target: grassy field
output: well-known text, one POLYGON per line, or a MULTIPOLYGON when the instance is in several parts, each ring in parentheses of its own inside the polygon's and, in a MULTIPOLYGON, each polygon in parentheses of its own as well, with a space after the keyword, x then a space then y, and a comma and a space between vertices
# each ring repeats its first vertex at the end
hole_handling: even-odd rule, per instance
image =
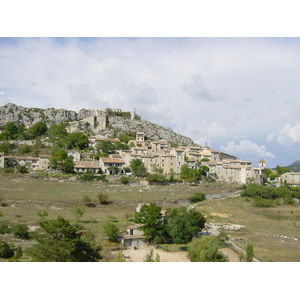
MULTIPOLYGON (((154 202, 162 206, 162 209, 179 207, 178 201, 185 200, 196 192, 214 193, 218 190, 223 191, 229 190, 234 187, 230 185, 222 185, 210 184, 192 187, 188 185, 180 184, 176 184, 168 186, 152 186, 148 187, 134 186, 127 186, 117 183, 116 184, 97 182, 73 182, 66 179, 52 179, 53 181, 46 177, 41 176, 38 178, 33 177, 28 174, 8 174, 0 173, 0 197, 2 204, 0 208, 3 215, 0 220, 3 221, 9 221, 11 225, 19 224, 24 224, 34 226, 39 218, 37 212, 48 212, 48 219, 55 219, 59 214, 72 222, 76 222, 76 218, 71 212, 72 208, 76 205, 83 207, 85 211, 80 221, 87 229, 91 229, 95 234, 97 241, 104 245, 105 250, 109 247, 115 247, 115 245, 107 244, 103 236, 102 230, 103 226, 107 221, 111 220, 115 222, 121 231, 125 231, 127 225, 131 223, 138 203, 154 202), (105 193, 109 195, 109 205, 99 205, 97 195, 100 193, 105 193), (95 207, 86 207, 83 199, 85 195, 89 197, 95 205, 95 207), (23 217, 16 217, 20 215, 23 217)), ((110 259, 107 251, 106 259, 110 259)))
MULTIPOLYGON (((3 215, 0 221, 9 221, 11 225, 20 223, 34 226, 39 218, 37 213, 41 211, 48 213, 48 218, 53 219, 60 215, 74 222, 77 218, 70 212, 75 205, 84 206, 85 212, 80 221, 86 228, 90 229, 95 233, 96 239, 104 248, 105 259, 110 260, 109 249, 117 246, 108 243, 103 236, 102 229, 104 224, 111 219, 121 230, 125 230, 127 225, 132 221, 137 204, 147 202, 156 202, 164 209, 178 207, 181 200, 186 200, 196 192, 203 192, 207 194, 216 193, 233 189, 235 185, 213 183, 194 186, 180 184, 144 187, 138 186, 126 186, 119 184, 114 184, 98 182, 93 183, 77 182, 70 182, 66 180, 49 181, 41 177, 35 178, 29 175, 4 174, 0 173, 0 198, 2 202, 1 211, 3 215), (100 192, 109 194, 110 205, 100 205, 97 200, 97 196, 100 192), (86 207, 83 200, 85 195, 89 196, 96 207, 86 207), (21 215, 20 219, 15 215, 21 215)), ((195 207, 206 215, 209 222, 224 223, 233 223, 242 225, 246 227, 237 231, 228 231, 232 240, 242 248, 249 242, 253 243, 255 255, 260 261, 300 261, 300 242, 292 239, 282 238, 280 236, 300 238, 300 204, 279 206, 268 208, 255 208, 241 197, 218 200, 204 201, 195 207), (212 212, 220 216, 211 216, 212 212)))
POLYGON ((237 245, 245 249, 248 242, 253 243, 255 256, 261 261, 274 261, 287 262, 300 261, 300 205, 298 203, 294 205, 279 205, 269 208, 260 208, 252 207, 251 202, 245 201, 245 198, 239 197, 220 200, 209 201, 197 204, 197 209, 206 215, 209 222, 222 223, 230 223, 242 225, 246 227, 236 231, 226 231, 237 245), (297 237, 299 241, 294 241, 297 237))

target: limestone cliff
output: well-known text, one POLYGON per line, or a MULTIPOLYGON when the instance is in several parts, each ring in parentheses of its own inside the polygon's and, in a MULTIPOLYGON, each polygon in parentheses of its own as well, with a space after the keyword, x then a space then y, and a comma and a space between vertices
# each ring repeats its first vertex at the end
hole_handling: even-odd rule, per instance
POLYGON ((66 122, 70 124, 69 129, 71 131, 83 131, 88 127, 91 133, 96 134, 106 135, 110 137, 119 135, 126 131, 135 132, 144 132, 147 138, 153 140, 158 140, 162 139, 168 142, 172 142, 180 145, 185 144, 191 146, 199 146, 189 138, 176 133, 172 129, 167 129, 161 126, 142 119, 133 113, 114 113, 111 109, 106 109, 102 111, 95 109, 81 109, 78 113, 70 110, 49 108, 45 109, 37 108, 27 108, 10 103, 0 107, 0 125, 3 126, 8 122, 22 123, 28 126, 40 121, 46 122, 48 126, 59 123, 66 122))

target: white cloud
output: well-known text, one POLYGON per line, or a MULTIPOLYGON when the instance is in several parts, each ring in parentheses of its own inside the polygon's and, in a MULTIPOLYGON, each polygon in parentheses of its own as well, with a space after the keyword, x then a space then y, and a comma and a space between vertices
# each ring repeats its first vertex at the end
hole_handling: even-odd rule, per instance
POLYGON ((271 152, 267 152, 265 146, 261 145, 261 147, 254 143, 249 140, 241 140, 239 144, 236 144, 232 141, 227 144, 225 148, 223 145, 221 147, 222 151, 236 155, 244 155, 253 154, 259 157, 264 157, 275 158, 275 157, 271 152))
POLYGON ((286 124, 279 132, 271 134, 267 137, 267 141, 269 142, 273 140, 275 138, 278 144, 283 145, 288 145, 300 143, 300 125, 299 123, 294 126, 289 125, 291 124, 286 124))
MULTIPOLYGON (((300 62, 299 57, 300 39, 228 38, 97 38, 88 39, 68 38, 59 39, 43 38, 28 38, 14 39, 14 43, 0 39, 0 91, 5 93, 0 95, 0 105, 10 102, 24 106, 45 108, 50 107, 78 110, 82 108, 104 109, 108 107, 119 108, 124 111, 135 110, 144 119, 157 123, 189 137, 201 144, 206 141, 217 150, 231 141, 248 140, 259 146, 267 135, 267 141, 277 141, 272 146, 288 145, 299 141, 299 128, 293 124, 299 123, 300 91, 300 62)), ((299 159, 295 149, 292 159, 299 159)), ((257 146, 263 154, 269 152, 257 146)), ((271 149, 272 153, 280 153, 275 149, 271 149)))
POLYGON ((200 75, 194 75, 196 76, 192 76, 193 82, 193 83, 188 85, 186 84, 182 87, 182 91, 192 98, 192 100, 197 101, 213 101, 222 100, 224 97, 223 93, 219 91, 215 90, 211 90, 206 87, 205 86, 203 81, 200 75))

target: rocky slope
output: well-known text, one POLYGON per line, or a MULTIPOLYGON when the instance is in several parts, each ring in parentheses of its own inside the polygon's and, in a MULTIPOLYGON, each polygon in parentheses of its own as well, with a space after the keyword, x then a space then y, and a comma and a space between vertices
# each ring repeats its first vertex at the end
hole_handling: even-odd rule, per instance
MULTIPOLYGON (((95 110, 91 110, 81 109, 78 113, 70 110, 49 108, 45 109, 35 108, 27 108, 10 103, 0 107, 0 125, 4 126, 8 122, 12 122, 23 123, 27 126, 40 121, 46 122, 48 126, 64 122, 72 122, 73 126, 77 130, 81 130, 83 129, 80 123, 85 123, 95 110), (76 124, 78 121, 78 127, 76 124)), ((130 119, 112 114, 107 114, 107 125, 105 129, 95 126, 89 129, 95 134, 106 135, 110 137, 119 135, 126 131, 135 132, 144 132, 147 138, 153 140, 158 140, 162 139, 168 142, 172 142, 180 145, 185 144, 191 146, 200 146, 194 142, 189 138, 176 133, 173 130, 164 128, 164 127, 139 118, 130 119)))

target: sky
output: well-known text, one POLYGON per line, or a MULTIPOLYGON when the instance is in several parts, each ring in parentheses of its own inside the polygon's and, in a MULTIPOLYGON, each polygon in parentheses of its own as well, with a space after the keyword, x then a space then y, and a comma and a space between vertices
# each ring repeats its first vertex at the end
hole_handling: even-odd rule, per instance
POLYGON ((299 159, 300 133, 300 38, 240 38, 236 37, 226 38, 209 37, 201 38, 155 37, 126 38, 122 37, 86 38, 24 38, 8 38, 0 38, 0 105, 11 103, 27 107, 60 108, 78 111, 82 108, 91 109, 119 108, 125 111, 134 111, 144 119, 171 129, 178 133, 189 137, 202 146, 206 144, 212 149, 222 151, 250 161, 257 166, 260 159, 265 159, 267 167, 288 165, 299 159))
POLYGON ((286 0, 284 7, 280 2, 254 0, 250 2, 233 0, 200 1, 186 0, 184 5, 178 1, 159 1, 143 2, 135 0, 102 2, 86 0, 84 5, 78 1, 62 1, 54 0, 42 4, 35 0, 21 1, 15 0, 4 4, 0 20, 0 105, 11 103, 27 107, 67 109, 77 111, 82 108, 91 109, 119 108, 125 111, 134 111, 144 119, 171 129, 178 133, 189 137, 202 146, 207 145, 212 149, 225 152, 251 162, 257 167, 260 159, 265 159, 267 167, 286 166, 299 159, 300 137, 300 46, 298 13, 293 0, 286 0))
MULTIPOLYGON (((293 0, 277 1, 204 0, 164 1, 117 0, 103 1, 14 0, 1 3, 0 34, 0 105, 11 103, 27 107, 51 107, 78 110, 82 108, 104 109, 108 107, 135 110, 144 119, 172 129, 191 138, 202 146, 206 143, 213 149, 226 152, 252 162, 256 167, 261 158, 265 159, 267 167, 286 166, 299 159, 300 136, 299 37, 299 16, 298 2, 293 0)), ((221 266, 209 264, 202 267, 208 275, 225 272, 227 276, 217 283, 222 287, 213 292, 224 298, 224 290, 234 275, 241 289, 246 279, 263 274, 264 287, 266 274, 271 283, 276 275, 262 264, 254 270, 245 265, 220 270, 221 266), (236 277, 236 271, 244 276, 236 277)), ((178 277, 178 266, 174 264, 169 273, 162 264, 160 272, 153 268, 153 275, 163 274, 163 281, 169 280, 171 286, 178 282, 173 296, 186 296, 188 291, 192 297, 198 290, 197 282, 190 284, 196 278, 192 276, 178 277)), ((118 274, 123 275, 120 265, 101 266, 102 273, 95 264, 95 275, 84 278, 91 287, 90 281, 96 278, 105 284, 100 287, 110 293, 117 279, 122 298, 127 284, 118 274), (118 276, 113 282, 105 279, 118 276)), ((22 271, 19 265, 11 265, 4 271, 24 275, 18 283, 24 285, 20 293, 30 285, 24 278, 31 280, 26 266, 22 271)), ((139 264, 123 271, 135 278, 136 286, 143 288, 145 276, 136 277, 137 272, 144 272, 139 264)), ((286 296, 291 279, 289 279, 273 292, 286 296)), ((63 283, 72 283, 74 272, 67 272, 62 265, 63 283)), ((209 295, 216 284, 213 280, 202 287, 201 294, 209 295)), ((188 274, 193 274, 197 266, 180 266, 180 270, 188 274)), ((46 278, 52 272, 47 269, 39 283, 42 288, 46 278)), ((79 299, 83 295, 77 290, 72 296, 79 299)), ((166 296, 172 295, 173 289, 166 289, 166 296)), ((282 264, 273 268, 284 272, 282 264)), ((265 295, 270 297, 270 289, 266 289, 265 295)), ((39 265, 37 270, 40 274, 43 270, 39 265)), ((151 275, 150 264, 146 273, 151 275)), ((11 281, 6 281, 6 286, 10 287, 11 281)), ((65 293, 69 296, 71 291, 67 289, 65 293)), ((58 293, 56 289, 47 292, 58 293)), ((37 273, 34 268, 31 275, 37 273)))

